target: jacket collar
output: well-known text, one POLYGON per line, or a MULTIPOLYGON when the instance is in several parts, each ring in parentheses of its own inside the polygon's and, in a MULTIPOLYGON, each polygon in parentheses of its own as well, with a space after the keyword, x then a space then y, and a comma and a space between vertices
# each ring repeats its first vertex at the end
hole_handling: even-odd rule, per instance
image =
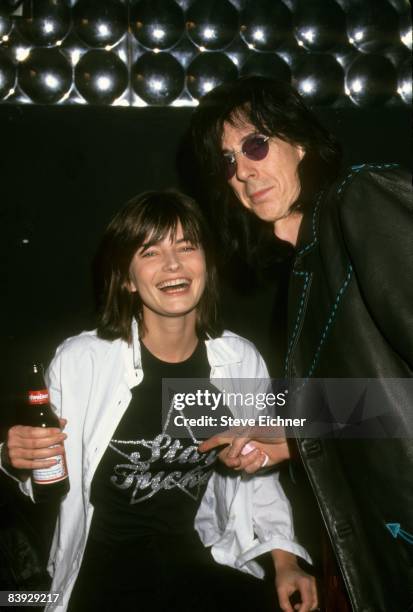
POLYGON ((304 212, 298 236, 296 248, 296 258, 308 252, 316 244, 318 237, 318 227, 319 211, 324 191, 320 191, 312 204, 308 206, 304 212))
POLYGON ((207 350, 208 359, 210 366, 223 366, 241 362, 241 355, 233 350, 229 344, 227 337, 231 336, 228 332, 224 332, 223 336, 216 338, 212 338, 209 336, 205 342, 207 350))
MULTIPOLYGON (((236 352, 231 348, 227 339, 230 334, 225 331, 223 336, 218 338, 212 338, 209 336, 205 343, 207 351, 207 355, 210 366, 223 366, 240 362, 241 358, 240 354, 236 352)), ((136 319, 133 319, 132 324, 132 342, 129 348, 132 352, 133 366, 134 370, 142 371, 141 349, 138 326, 136 319)))
POLYGON ((141 358, 141 352, 139 336, 138 326, 137 322, 135 318, 133 318, 132 323, 132 345, 133 365, 135 369, 142 369, 141 358))
POLYGON ((129 344, 123 340, 119 340, 121 348, 123 359, 125 375, 128 387, 131 389, 142 381, 143 376, 141 356, 141 352, 137 322, 133 318, 132 325, 132 342, 129 344))

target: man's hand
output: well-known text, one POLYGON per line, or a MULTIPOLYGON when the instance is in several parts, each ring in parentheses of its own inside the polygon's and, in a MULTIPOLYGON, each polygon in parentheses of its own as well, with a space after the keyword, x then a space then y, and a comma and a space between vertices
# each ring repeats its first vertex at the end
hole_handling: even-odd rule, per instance
MULTIPOLYGON (((13 468, 21 470, 30 470, 50 467, 58 462, 51 457, 64 453, 63 441, 68 437, 58 428, 46 428, 17 425, 8 430, 7 439, 5 444, 7 461, 13 468)), ((62 429, 66 423, 66 419, 59 419, 62 429)))
POLYGON ((315 578, 302 570, 297 563, 294 555, 285 551, 277 550, 273 550, 272 554, 276 572, 276 588, 279 600, 279 604, 283 612, 308 612, 318 610, 318 599, 315 578), (290 599, 294 593, 300 594, 300 602, 292 605, 290 599))
POLYGON ((224 449, 220 451, 218 455, 221 461, 229 467, 239 471, 243 470, 248 473, 253 473, 265 466, 272 466, 290 458, 288 446, 285 437, 277 437, 264 434, 263 428, 235 429, 235 428, 216 435, 201 443, 197 449, 201 452, 207 452, 220 446, 226 445, 224 449))

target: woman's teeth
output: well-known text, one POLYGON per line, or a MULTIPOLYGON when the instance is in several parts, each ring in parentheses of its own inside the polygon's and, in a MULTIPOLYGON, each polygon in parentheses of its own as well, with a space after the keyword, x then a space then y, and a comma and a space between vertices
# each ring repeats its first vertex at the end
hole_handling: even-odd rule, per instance
POLYGON ((164 292, 177 292, 185 290, 190 284, 190 281, 187 279, 173 279, 175 280, 165 281, 158 284, 158 289, 164 292))

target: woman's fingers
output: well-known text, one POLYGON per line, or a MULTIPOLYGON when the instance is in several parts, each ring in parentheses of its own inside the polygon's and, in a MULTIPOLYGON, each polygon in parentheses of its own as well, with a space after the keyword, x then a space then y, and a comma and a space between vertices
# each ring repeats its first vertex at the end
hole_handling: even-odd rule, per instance
POLYGON ((12 459, 10 457, 10 462, 13 467, 17 469, 25 470, 29 470, 47 468, 57 464, 56 459, 32 460, 20 458, 12 459))
POLYGON ((256 449, 244 457, 241 461, 244 462, 242 468, 245 472, 250 474, 254 473, 267 465, 269 460, 267 454, 263 452, 258 449, 256 449))
POLYGON ((57 428, 38 428, 26 426, 14 426, 8 431, 7 446, 8 457, 11 465, 15 468, 20 469, 31 469, 47 467, 56 463, 52 457, 64 453, 63 441, 68 437, 57 428))
POLYGON ((234 437, 235 436, 228 431, 221 434, 217 434, 204 441, 199 445, 198 450, 203 453, 214 449, 224 445, 230 445, 234 437))
POLYGON ((270 436, 271 431, 264 428, 251 427, 253 428, 235 428, 216 435, 201 443, 198 448, 200 452, 207 452, 211 450, 225 445, 225 448, 220 451, 218 455, 220 459, 225 465, 238 471, 244 470, 248 473, 253 473, 266 466, 272 466, 277 464, 290 458, 289 448, 285 437, 280 437, 270 436), (258 436, 259 433, 265 433, 263 437, 258 436))
POLYGON ((9 460, 12 466, 18 469, 35 469, 43 467, 47 467, 56 463, 55 456, 64 454, 64 446, 54 446, 50 448, 35 450, 16 448, 9 449, 9 460))
POLYGON ((9 450, 13 448, 36 449, 46 448, 60 443, 67 438, 67 435, 63 433, 57 428, 41 428, 22 426, 15 426, 9 430, 8 435, 7 444, 9 450))
POLYGON ((14 439, 9 441, 9 448, 20 448, 33 450, 40 449, 44 449, 58 444, 64 441, 67 436, 59 433, 54 435, 39 437, 14 439))
POLYGON ((60 454, 64 454, 64 449, 63 445, 54 445, 48 448, 34 449, 18 448, 9 450, 9 455, 13 456, 17 456, 23 459, 34 460, 39 460, 48 459, 60 454))
POLYGON ((61 434, 61 430, 58 428, 47 428, 16 425, 9 429, 8 434, 8 439, 16 439, 21 438, 26 440, 30 440, 35 438, 40 439, 51 436, 55 436, 61 434))

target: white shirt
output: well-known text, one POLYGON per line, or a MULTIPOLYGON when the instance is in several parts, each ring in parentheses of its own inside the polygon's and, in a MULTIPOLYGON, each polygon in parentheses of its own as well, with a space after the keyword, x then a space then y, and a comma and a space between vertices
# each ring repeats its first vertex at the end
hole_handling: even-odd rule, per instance
MULTIPOLYGON (((70 481, 70 491, 62 501, 52 544, 48 568, 53 577, 51 591, 63 591, 63 607, 48 603, 46 610, 65 611, 82 561, 94 509, 90 502, 90 491, 93 475, 131 399, 131 389, 142 381, 141 355, 136 322, 133 322, 133 340, 130 346, 121 339, 110 342, 98 338, 95 331, 87 332, 66 340, 58 348, 48 371, 47 379, 51 400, 58 414, 67 419, 65 448, 70 481)), ((213 557, 219 563, 231 566, 258 577, 263 578, 263 569, 253 558, 276 548, 288 551, 311 563, 309 555, 294 539, 291 510, 276 473, 228 478, 213 471, 195 519, 195 526, 205 546, 210 546, 213 557)), ((243 385, 242 379, 255 379, 260 390, 269 376, 262 357, 250 342, 230 332, 224 332, 223 337, 206 340, 207 357, 211 368, 210 378, 215 386, 228 392, 240 390, 243 385)), ((23 492, 33 498, 30 479, 20 485, 23 492)), ((237 416, 251 416, 251 408, 246 411, 229 405, 232 412, 237 411, 237 416)))

